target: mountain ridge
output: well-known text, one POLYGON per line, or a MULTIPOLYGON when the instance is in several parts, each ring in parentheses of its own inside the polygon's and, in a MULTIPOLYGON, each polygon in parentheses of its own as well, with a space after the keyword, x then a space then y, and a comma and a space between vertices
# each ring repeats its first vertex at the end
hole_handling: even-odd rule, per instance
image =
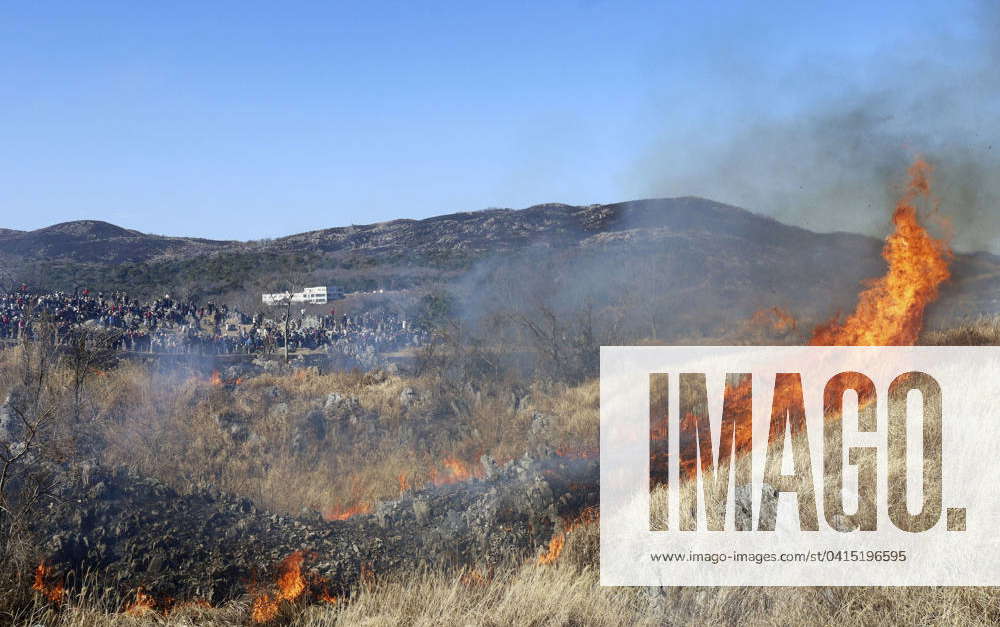
MULTIPOLYGON (((535 259, 523 272, 558 269, 563 284, 576 292, 591 290, 610 303, 617 284, 631 283, 641 292, 644 284, 629 277, 628 267, 642 267, 649 282, 660 282, 659 273, 672 277, 664 285, 689 303, 685 305, 692 320, 698 319, 697 309, 730 309, 741 316, 760 306, 792 305, 817 317, 851 309, 864 282, 885 273, 881 239, 849 232, 818 233, 734 206, 691 196, 585 205, 546 203, 522 209, 492 209, 313 230, 268 240, 240 241, 146 234, 98 220, 63 223, 31 231, 0 230, 0 264, 24 283, 70 291, 82 285, 101 290, 125 289, 137 295, 190 294, 259 304, 259 292, 288 289, 290 285, 336 284, 351 292, 442 285, 499 266, 518 266, 520 258, 535 259), (615 264, 625 271, 611 279, 607 269, 615 264)), ((1000 257, 984 252, 956 255, 952 268, 955 279, 941 291, 947 310, 965 315, 1000 311, 1000 257)))
MULTIPOLYGON (((569 230, 576 225, 580 233, 622 229, 619 222, 645 210, 645 222, 634 226, 656 226, 648 214, 649 209, 666 210, 675 224, 680 213, 692 210, 710 210, 714 218, 724 211, 745 225, 752 221, 802 232, 809 231, 742 208, 697 197, 688 197, 640 199, 609 204, 572 205, 561 203, 543 203, 520 209, 494 208, 445 214, 419 219, 403 218, 371 223, 323 228, 262 240, 223 240, 182 235, 159 235, 126 228, 101 220, 78 220, 59 223, 28 231, 0 228, 0 252, 15 252, 28 257, 33 256, 30 246, 36 246, 36 251, 52 243, 68 246, 102 240, 147 240, 153 249, 146 259, 129 259, 135 261, 152 259, 162 248, 162 243, 193 244, 207 249, 224 247, 287 248, 303 243, 346 241, 355 248, 367 248, 370 241, 385 241, 387 232, 398 230, 418 230, 418 235, 428 235, 432 229, 447 225, 467 236, 471 234, 469 226, 491 229, 495 226, 513 226, 519 231, 513 239, 525 239, 533 235, 540 235, 554 226, 569 230), (555 220, 545 220, 559 214, 555 220)), ((85 256, 86 251, 61 250, 57 252, 62 256, 80 261, 101 261, 85 256)), ((47 257, 52 251, 46 250, 47 257)))

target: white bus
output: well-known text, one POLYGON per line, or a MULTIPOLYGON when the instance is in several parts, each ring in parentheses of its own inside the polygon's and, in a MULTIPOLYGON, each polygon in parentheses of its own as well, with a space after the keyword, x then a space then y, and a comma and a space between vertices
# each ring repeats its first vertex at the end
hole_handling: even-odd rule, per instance
POLYGON ((294 303, 300 303, 315 304, 319 305, 326 304, 331 300, 336 300, 344 298, 344 293, 341 287, 335 286, 319 286, 304 288, 301 292, 289 293, 291 292, 269 293, 262 294, 262 301, 264 305, 274 305, 282 303, 288 300, 294 303))

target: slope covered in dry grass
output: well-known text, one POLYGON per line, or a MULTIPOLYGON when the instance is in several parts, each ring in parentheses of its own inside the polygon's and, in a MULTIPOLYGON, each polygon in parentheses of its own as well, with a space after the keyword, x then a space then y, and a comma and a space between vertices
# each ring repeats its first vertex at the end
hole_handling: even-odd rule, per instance
MULTIPOLYGON (((369 503, 399 494, 401 476, 412 486, 455 472, 444 460, 457 459, 472 473, 481 454, 510 459, 538 446, 582 450, 596 446, 598 401, 596 381, 573 387, 536 384, 527 390, 499 384, 489 389, 455 390, 442 380, 356 373, 319 374, 307 371, 258 377, 234 387, 213 385, 203 378, 153 376, 144 366, 124 365, 103 375, 86 400, 89 417, 103 439, 103 461, 130 464, 179 488, 201 481, 252 498, 267 507, 288 513, 369 503), (322 444, 292 445, 305 417, 320 411, 329 427, 322 444), (326 406, 330 393, 353 401, 326 406)), ((597 521, 589 521, 569 530, 562 555, 550 565, 531 558, 494 570, 398 573, 367 582, 337 605, 286 605, 280 618, 284 623, 307 625, 568 625, 743 624, 779 625, 960 624, 984 625, 1000 623, 1000 592, 991 588, 601 588, 597 576, 597 521)), ((59 609, 30 596, 30 573, 8 573, 4 606, 21 599, 17 623, 72 626, 93 625, 237 625, 249 621, 249 597, 216 608, 182 607, 167 615, 154 612, 126 615, 120 600, 87 586, 59 609)), ((994 344, 1000 341, 1000 322, 984 319, 924 337, 930 344, 994 344)))

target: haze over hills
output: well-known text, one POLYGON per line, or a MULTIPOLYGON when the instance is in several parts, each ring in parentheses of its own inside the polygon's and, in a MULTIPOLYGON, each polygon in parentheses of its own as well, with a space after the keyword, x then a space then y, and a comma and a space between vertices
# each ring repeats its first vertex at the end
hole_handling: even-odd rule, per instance
MULTIPOLYGON (((670 291, 671 312, 662 315, 723 324, 756 308, 779 305, 818 319, 851 307, 863 281, 884 272, 880 240, 851 233, 817 233, 731 206, 699 198, 685 197, 585 206, 543 204, 521 210, 499 209, 325 229, 269 240, 247 242, 150 235, 99 221, 69 222, 27 232, 0 229, 0 261, 14 279, 51 289, 123 289, 146 297, 167 292, 230 299, 240 294, 254 297, 261 290, 316 283, 342 284, 346 289, 409 288, 456 282, 495 281, 498 271, 531 261, 525 272, 538 274, 540 267, 554 274, 560 296, 574 303, 623 301, 622 285, 631 285, 632 299, 651 289, 670 291)), ((963 316, 1000 310, 1000 258, 990 254, 957 255, 952 267, 954 276, 936 309, 963 316)))

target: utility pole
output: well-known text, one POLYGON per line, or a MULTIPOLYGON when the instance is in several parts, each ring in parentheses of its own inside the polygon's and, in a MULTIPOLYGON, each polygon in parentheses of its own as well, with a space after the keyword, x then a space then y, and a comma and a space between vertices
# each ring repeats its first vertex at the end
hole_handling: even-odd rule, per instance
POLYGON ((290 318, 291 292, 286 300, 286 311, 284 325, 284 361, 286 365, 289 363, 289 324, 290 318))

